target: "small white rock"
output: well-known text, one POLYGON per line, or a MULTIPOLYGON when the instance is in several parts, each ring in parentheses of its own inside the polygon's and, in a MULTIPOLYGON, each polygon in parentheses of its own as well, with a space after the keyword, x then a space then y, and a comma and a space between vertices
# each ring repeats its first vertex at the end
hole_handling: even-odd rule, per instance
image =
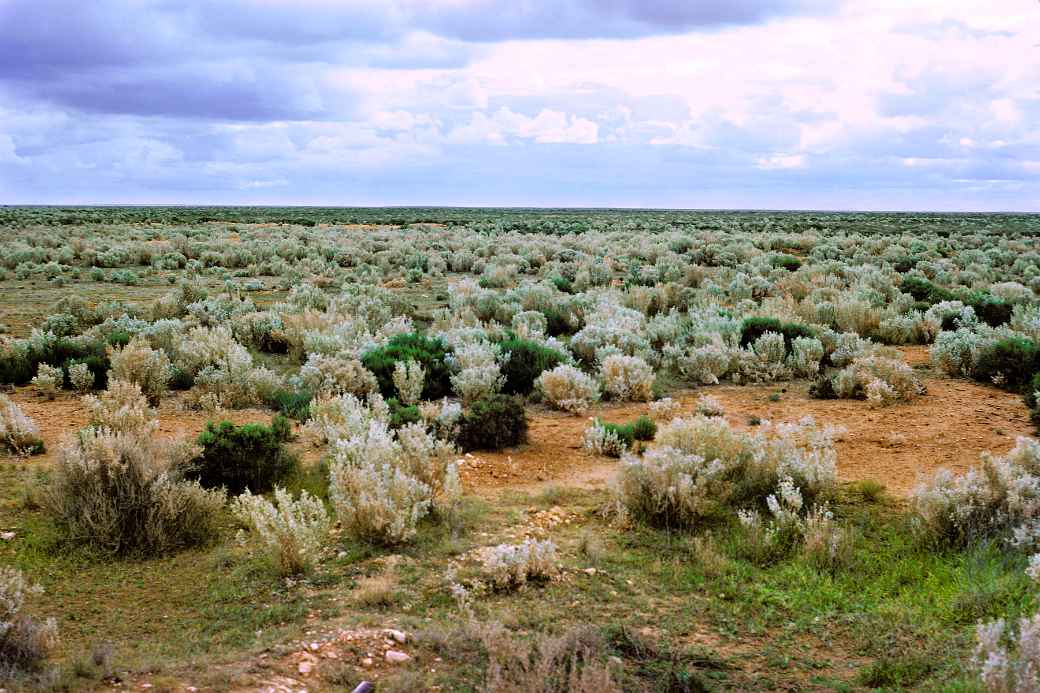
POLYGON ((400 651, 392 650, 388 650, 385 655, 386 661, 393 664, 398 664, 406 662, 411 659, 410 655, 400 651))
POLYGON ((391 638, 398 643, 405 643, 407 639, 407 635, 402 631, 394 629, 388 629, 384 632, 391 638))

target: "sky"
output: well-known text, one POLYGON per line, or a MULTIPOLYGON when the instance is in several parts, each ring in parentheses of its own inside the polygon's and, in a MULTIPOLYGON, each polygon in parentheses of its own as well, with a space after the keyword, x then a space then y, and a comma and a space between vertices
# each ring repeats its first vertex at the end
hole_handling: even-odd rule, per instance
POLYGON ((253 0, 0 0, 0 204, 228 204, 529 206, 997 211, 1040 211, 1040 3, 1033 0, 253 0))

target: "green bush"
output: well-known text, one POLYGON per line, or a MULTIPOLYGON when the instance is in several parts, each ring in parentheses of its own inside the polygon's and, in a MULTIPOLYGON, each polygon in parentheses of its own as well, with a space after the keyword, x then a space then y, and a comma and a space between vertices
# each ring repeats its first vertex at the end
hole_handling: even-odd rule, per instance
POLYGON ((1040 351, 1031 339, 1016 336, 1000 339, 981 350, 972 375, 978 381, 994 384, 1011 391, 1021 392, 1040 369, 1040 351))
POLYGON ((416 405, 404 405, 397 398, 392 398, 386 401, 390 411, 390 424, 391 428, 397 429, 412 423, 416 423, 422 420, 420 411, 416 405))
POLYGON ((96 365, 91 368, 108 373, 108 360, 104 342, 96 342, 67 337, 20 340, 9 346, 0 348, 0 382, 8 384, 26 385, 36 373, 40 364, 44 363, 56 367, 63 368, 71 361, 91 359, 96 365))
POLYGON ((635 420, 632 424, 633 436, 635 440, 644 441, 652 441, 656 435, 657 429, 656 423, 649 416, 643 415, 635 420))
POLYGON ((528 426, 524 408, 520 401, 514 397, 499 394, 487 397, 477 401, 460 417, 457 443, 464 451, 475 450, 497 450, 526 443, 528 426))
POLYGON ((375 375, 382 395, 388 399, 398 394, 392 379, 395 365, 398 361, 414 360, 422 366, 426 375, 421 399, 432 400, 451 395, 450 371, 445 361, 449 349, 441 340, 414 333, 395 335, 385 346, 374 349, 363 355, 361 360, 364 366, 375 375))
POLYGON ((310 404, 313 398, 312 393, 308 391, 278 390, 271 397, 269 405, 282 415, 289 418, 302 422, 310 419, 310 404))
POLYGON ((925 279, 918 277, 906 277, 901 281, 900 290, 904 293, 910 294, 917 301, 931 305, 944 301, 954 300, 954 296, 952 292, 936 285, 925 279))
POLYGON ((801 261, 795 256, 788 254, 778 254, 770 257, 770 264, 775 268, 781 268, 792 272, 798 270, 801 266, 801 261))
POLYGON ((1038 401, 1036 395, 1037 391, 1040 391, 1040 372, 1036 372, 1024 389, 1023 396, 1026 406, 1032 410, 1037 410, 1038 401))
POLYGON ((298 470, 298 461, 286 450, 285 443, 291 436, 291 428, 288 419, 279 415, 273 418, 270 427, 259 424, 248 424, 237 426, 227 420, 217 424, 210 422, 199 436, 198 443, 203 449, 202 455, 194 460, 188 473, 188 477, 198 479, 202 486, 210 488, 225 487, 230 494, 236 495, 248 489, 254 493, 263 493, 282 483, 298 470))
POLYGON ((786 351, 790 353, 793 340, 800 337, 816 337, 815 332, 807 326, 797 323, 782 323, 777 318, 757 317, 745 318, 741 325, 741 334, 740 345, 745 348, 751 345, 767 332, 779 333, 784 337, 786 351))
POLYGON ((984 291, 973 291, 957 295, 957 299, 972 307, 977 317, 991 327, 997 327, 1010 321, 1012 312, 1012 305, 984 291))
POLYGON ((500 370, 505 377, 503 392, 508 394, 527 395, 533 390, 535 381, 545 370, 551 370, 562 363, 566 363, 566 357, 558 351, 544 346, 534 341, 517 338, 511 338, 500 343, 504 362, 500 370))

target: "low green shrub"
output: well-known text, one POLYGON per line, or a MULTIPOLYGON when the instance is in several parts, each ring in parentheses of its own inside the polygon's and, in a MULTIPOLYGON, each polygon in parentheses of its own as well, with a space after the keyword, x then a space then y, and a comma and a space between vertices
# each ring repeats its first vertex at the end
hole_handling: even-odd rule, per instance
POLYGON ((289 420, 279 415, 273 418, 270 427, 259 424, 248 424, 237 426, 227 420, 217 423, 209 422, 198 438, 198 443, 202 448, 202 454, 191 463, 188 476, 196 479, 206 488, 225 487, 229 493, 237 495, 247 489, 255 493, 263 493, 281 483, 298 471, 298 460, 286 450, 285 442, 292 436, 289 420))
POLYGON ((642 415, 635 420, 631 425, 633 430, 633 436, 635 440, 644 441, 652 441, 656 435, 657 430, 657 426, 653 419, 646 415, 642 415))
POLYGON ((542 345, 535 341, 517 338, 510 338, 499 343, 503 357, 501 371, 506 380, 502 390, 507 394, 526 395, 532 392, 535 380, 546 370, 550 370, 567 361, 565 355, 558 351, 542 345))
POLYGON ((311 392, 304 390, 297 391, 293 390, 278 390, 271 396, 269 405, 283 416, 302 422, 310 419, 310 406, 313 396, 311 392))
POLYGON ((1024 337, 1014 336, 1000 339, 985 346, 979 353, 972 375, 978 381, 994 384, 1011 391, 1021 392, 1040 369, 1040 350, 1032 340, 1024 337))
POLYGON ((528 425, 523 405, 513 396, 498 394, 486 397, 475 402, 460 418, 456 442, 463 451, 478 450, 497 450, 522 444, 527 442, 528 425))
POLYGON ((395 335, 385 346, 376 348, 364 354, 361 359, 364 366, 375 375, 381 394, 388 399, 398 395, 393 378, 396 363, 412 360, 418 363, 426 374, 421 398, 426 400, 439 399, 452 394, 450 370, 445 360, 449 348, 442 340, 414 333, 395 335))
POLYGON ((910 294, 917 301, 931 305, 944 301, 954 300, 954 294, 950 291, 944 288, 940 287, 925 279, 912 276, 903 278, 899 289, 904 293, 910 294))
POLYGON ((395 398, 390 398, 386 402, 390 410, 390 424, 391 428, 397 429, 412 423, 416 423, 422 420, 421 413, 416 405, 405 405, 395 398))
POLYGON ((770 263, 773 268, 781 268, 792 272, 798 270, 801 266, 801 261, 795 256, 788 254, 778 254, 770 257, 770 263))
POLYGON ((744 320, 741 325, 741 332, 740 345, 745 348, 755 343, 760 337, 768 332, 774 332, 784 336, 786 352, 790 353, 792 349, 792 343, 796 338, 805 337, 816 337, 815 331, 807 326, 797 323, 782 323, 779 319, 763 317, 751 317, 744 320))

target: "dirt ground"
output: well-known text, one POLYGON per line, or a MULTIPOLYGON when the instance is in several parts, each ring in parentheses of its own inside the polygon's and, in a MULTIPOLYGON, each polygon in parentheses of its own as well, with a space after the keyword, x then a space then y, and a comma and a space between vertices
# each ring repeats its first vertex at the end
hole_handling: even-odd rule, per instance
MULTIPOLYGON (((1035 430, 1020 396, 965 380, 948 378, 922 368, 918 372, 929 392, 912 402, 877 408, 862 400, 810 400, 807 382, 709 387, 673 394, 685 413, 693 412, 698 396, 709 393, 724 405, 727 420, 736 427, 747 428, 752 415, 766 421, 794 421, 810 414, 820 423, 842 426, 847 430, 837 441, 839 479, 844 482, 872 479, 883 484, 894 497, 905 497, 921 479, 944 467, 960 473, 977 463, 982 452, 1002 453, 1013 447, 1016 437, 1034 435, 1035 430), (769 401, 777 393, 780 400, 769 401)), ((537 406, 529 408, 529 444, 511 451, 466 454, 461 470, 462 480, 471 491, 557 486, 604 487, 610 480, 618 462, 587 453, 582 446, 583 434, 594 416, 610 422, 627 422, 649 411, 645 403, 601 404, 580 417, 537 406)), ((11 396, 38 425, 50 459, 63 436, 74 432, 87 424, 87 414, 78 396, 63 395, 52 401, 43 401, 26 388, 11 396)), ((175 396, 164 400, 158 412, 163 435, 196 435, 214 415, 181 409, 175 396)), ((269 422, 272 414, 264 408, 228 411, 219 416, 237 423, 269 422)), ((903 348, 908 364, 927 364, 927 347, 903 348)), ((299 445, 304 461, 318 460, 322 451, 299 445)))
MULTIPOLYGON (((1013 446, 1017 437, 1036 434, 1020 396, 966 380, 948 378, 927 370, 918 371, 929 392, 912 402, 877 408, 864 401, 809 399, 809 382, 800 382, 739 386, 729 385, 706 387, 673 395, 685 413, 693 412, 698 396, 709 393, 723 404, 728 422, 745 429, 752 415, 771 422, 794 421, 810 414, 820 423, 845 427, 846 433, 837 442, 839 480, 846 482, 870 479, 882 483, 894 497, 906 497, 921 479, 944 467, 960 473, 977 463, 982 452, 1003 453, 1013 446), (773 394, 779 394, 779 401, 769 401, 773 394)), ((583 416, 573 416, 542 409, 531 411, 528 446, 509 453, 477 453, 463 469, 463 479, 471 485, 483 487, 509 487, 546 485, 603 486, 610 480, 617 462, 592 455, 582 448, 583 433, 594 416, 610 422, 626 422, 649 412, 646 404, 604 405, 595 407, 583 416)), ((927 364, 927 346, 902 349, 909 365, 927 364)))

